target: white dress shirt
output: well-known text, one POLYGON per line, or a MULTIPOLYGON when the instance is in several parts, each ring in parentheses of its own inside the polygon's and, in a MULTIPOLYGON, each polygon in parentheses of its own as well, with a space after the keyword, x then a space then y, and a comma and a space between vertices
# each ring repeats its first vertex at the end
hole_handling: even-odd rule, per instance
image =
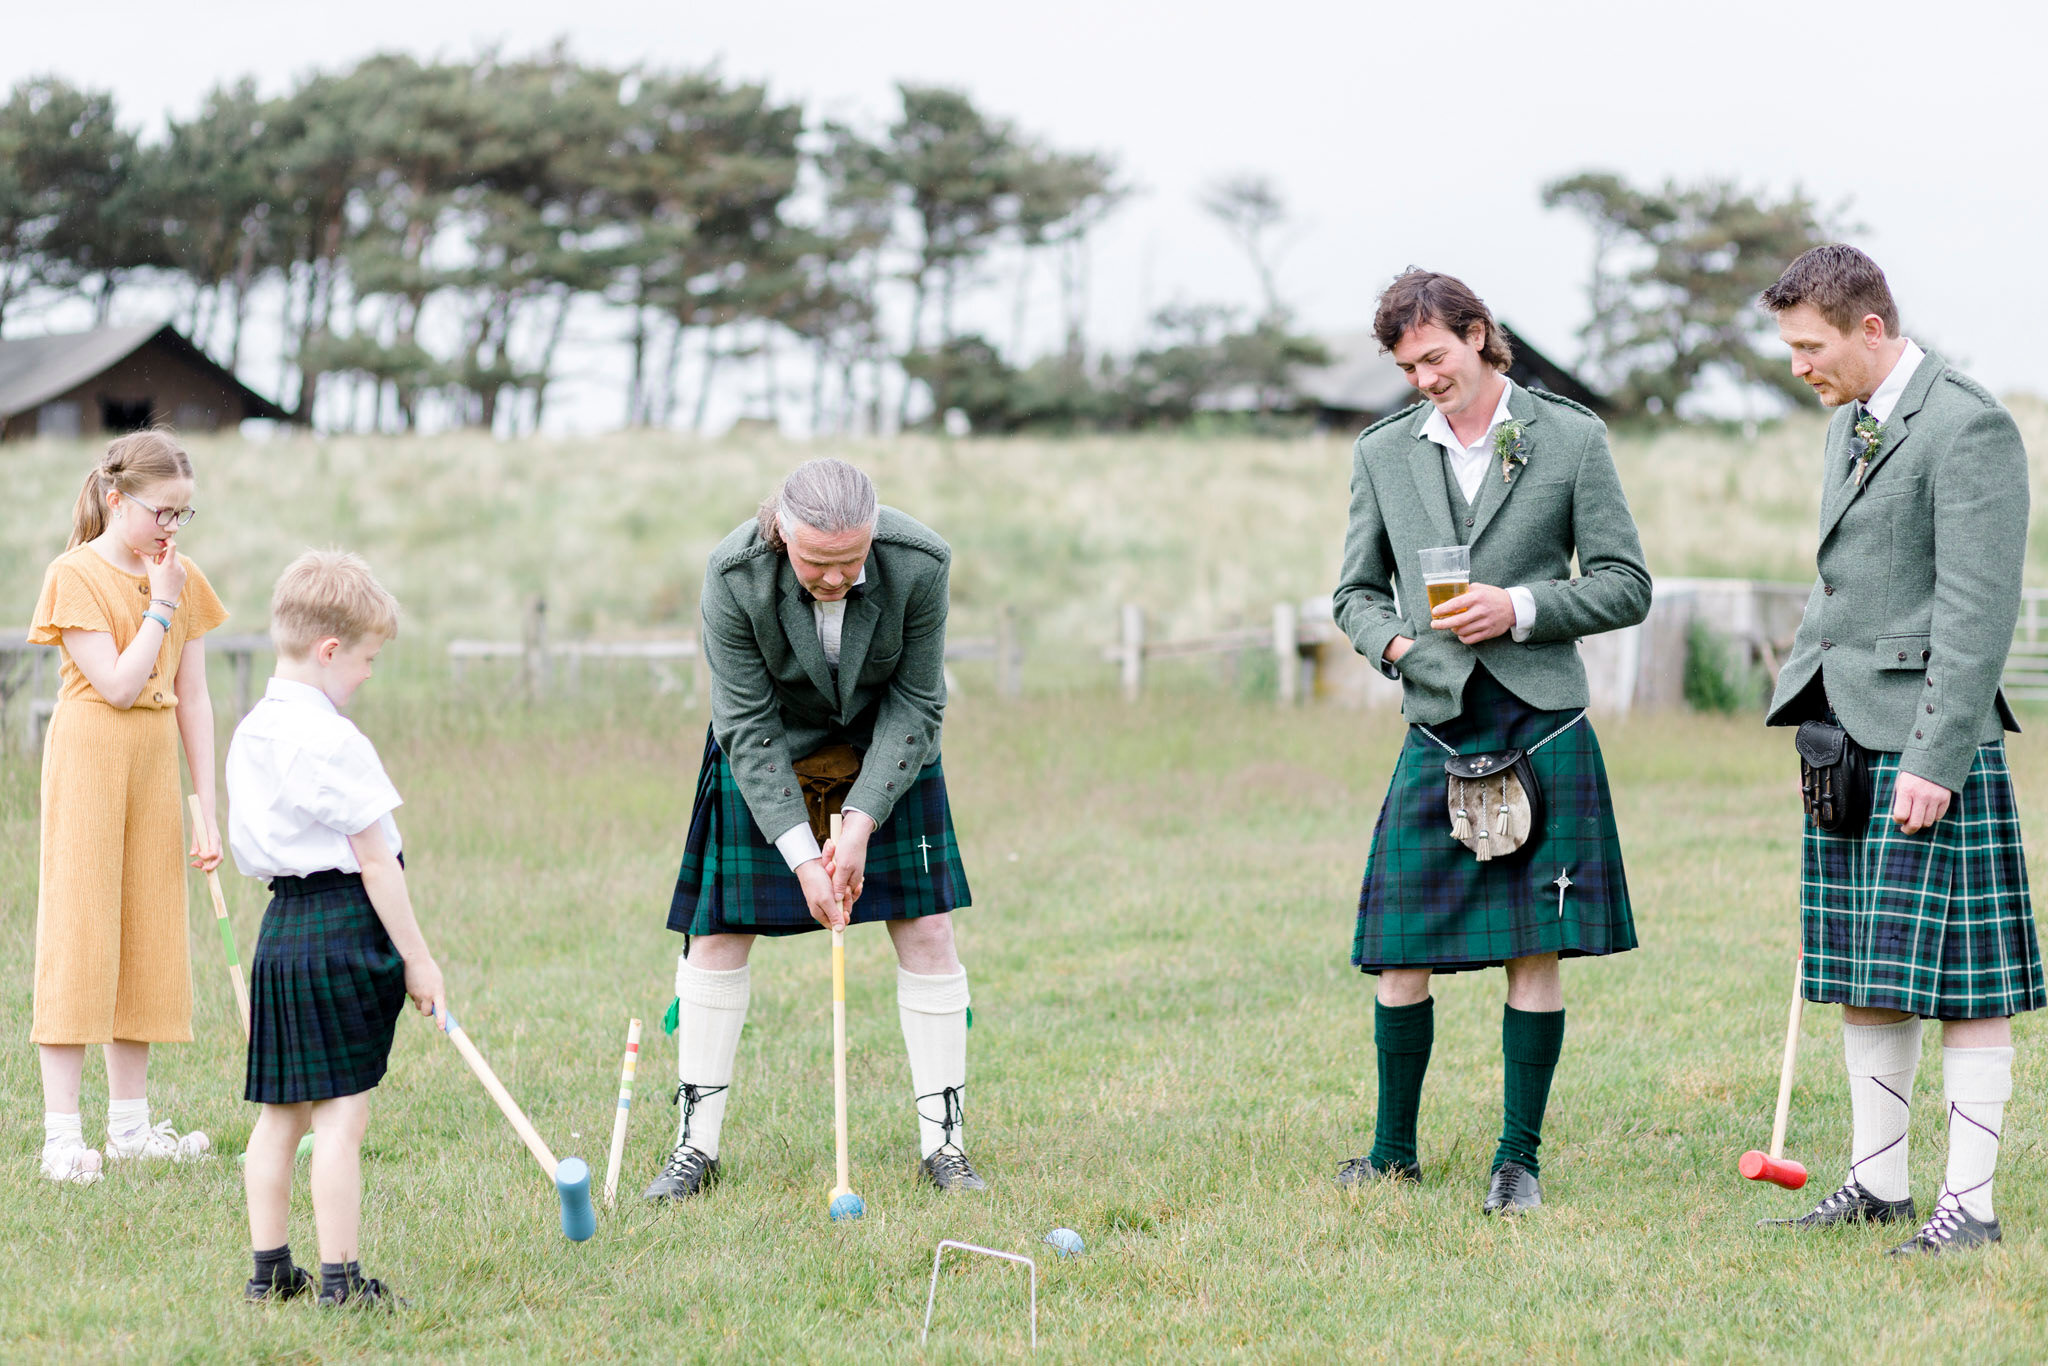
MULTIPOLYGON (((1470 447, 1460 442, 1443 410, 1432 407, 1420 434, 1442 446, 1451 472, 1468 504, 1476 504, 1485 475, 1494 464, 1491 439, 1494 430, 1511 419, 1509 404, 1514 385, 1503 377, 1502 389, 1488 427, 1470 447)), ((1506 589, 1515 610, 1511 638, 1518 642, 1526 641, 1535 624, 1536 604, 1531 591, 1522 585, 1506 589)))
POLYGON ((229 812, 229 845, 242 874, 259 879, 306 875, 329 870, 361 872, 348 838, 377 823, 394 855, 401 850, 400 833, 391 814, 402 802, 371 742, 317 687, 272 677, 263 696, 235 730, 225 764, 229 812))
POLYGON ((1925 352, 1908 338, 1905 342, 1904 350, 1890 372, 1863 405, 1880 424, 1886 422, 1918 367, 1925 358, 1925 352))
MULTIPOLYGON (((836 601, 812 601, 813 615, 821 646, 829 665, 836 671, 839 663, 847 597, 836 601)), ((795 871, 802 863, 822 857, 822 850, 808 823, 804 822, 791 827, 774 841, 791 871, 795 871)), ((865 584, 866 576, 864 563, 854 583, 856 587, 865 584)))

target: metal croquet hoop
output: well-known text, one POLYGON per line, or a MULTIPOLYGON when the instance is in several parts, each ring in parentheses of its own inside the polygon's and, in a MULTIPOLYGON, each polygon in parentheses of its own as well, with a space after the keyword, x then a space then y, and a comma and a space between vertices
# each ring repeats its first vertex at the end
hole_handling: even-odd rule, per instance
POLYGON ((936 1246, 924 1325, 920 1340, 921 1345, 927 1342, 934 1308, 937 1278, 944 1252, 951 1248, 1023 1264, 1030 1270, 1029 1313, 1031 1349, 1036 1349, 1036 1314, 1037 1270, 1035 1260, 1027 1256, 998 1250, 957 1240, 947 1239, 939 1242, 936 1246))

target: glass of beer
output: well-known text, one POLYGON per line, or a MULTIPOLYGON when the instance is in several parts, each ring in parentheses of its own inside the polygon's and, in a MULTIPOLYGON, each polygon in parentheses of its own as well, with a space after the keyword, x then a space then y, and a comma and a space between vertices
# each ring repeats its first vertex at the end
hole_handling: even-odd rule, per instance
POLYGON ((1470 581, 1470 547, 1463 545, 1422 549, 1419 554, 1423 578, 1431 611, 1467 591, 1470 581))

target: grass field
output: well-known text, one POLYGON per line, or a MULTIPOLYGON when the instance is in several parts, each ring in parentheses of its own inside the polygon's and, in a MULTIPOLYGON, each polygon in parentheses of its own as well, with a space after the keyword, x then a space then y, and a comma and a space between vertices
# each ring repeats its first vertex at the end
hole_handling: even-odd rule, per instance
MULTIPOLYGON (((2038 1021, 2026 1018, 1997 1194, 2006 1243, 1976 1257, 1902 1265, 1881 1256, 1897 1235, 1874 1230, 1795 1241, 1751 1227, 1807 1199, 1740 1180, 1735 1156, 1767 1141, 1794 941, 1797 810, 1786 740, 1749 719, 1662 718, 1604 725, 1643 949, 1565 970, 1571 1025, 1546 1137, 1546 1209, 1516 1224, 1477 1213, 1499 1117, 1499 974, 1441 980, 1436 1054, 1422 1117, 1423 1187, 1340 1194, 1327 1177, 1368 1142, 1373 1092, 1370 984, 1346 965, 1359 866, 1398 735, 1395 719, 1314 708, 1287 714, 1225 696, 1160 695, 1138 710, 1079 695, 957 709, 946 755, 976 904, 958 918, 975 994, 968 1134, 990 1194, 943 1201, 913 1185, 914 1135, 885 935, 863 929, 850 942, 854 1163, 871 1215, 850 1227, 823 1218, 831 1172, 828 959, 823 939, 762 945, 725 1144, 729 1183, 693 1207, 657 1212, 628 1198, 581 1247, 559 1238, 553 1194, 444 1039, 409 1018, 376 1101, 366 1159, 365 1262, 414 1302, 392 1320, 241 1305, 247 1233, 232 1159, 56 1190, 32 1178, 37 1090, 32 1049, 0 1049, 9 1180, 0 1194, 0 1356, 146 1360, 996 1359, 1023 1348, 1022 1271, 988 1264, 947 1272, 930 1349, 915 1346, 933 1243, 948 1235, 1027 1252, 1056 1224, 1082 1232, 1086 1257, 1042 1263, 1041 1335, 1047 1359, 2040 1360, 2048 1357, 2048 1080, 2038 1021)), ((424 706, 369 685, 359 712, 399 783, 416 896, 463 1021, 557 1148, 602 1163, 626 1016, 650 1022, 625 1187, 644 1185, 672 1134, 673 1048, 657 1031, 679 941, 661 928, 701 742, 701 715, 668 698, 579 713, 424 706)), ((254 1116, 240 1100, 241 1047, 202 889, 192 884, 197 1043, 160 1050, 152 1089, 159 1111, 237 1151, 254 1116)), ((23 758, 3 758, 0 784, 0 1037, 25 1039, 32 940, 36 774, 23 758)), ((1829 1187, 1846 1161, 1847 1115, 1836 1011, 1810 1011, 1789 1148, 1829 1187)), ((1913 1134, 1915 1194, 1933 1196, 1943 1155, 1938 1054, 1930 1039, 1913 1134)), ((2033 849, 2048 849, 2048 754, 2031 736, 2012 750, 2033 849)), ((262 906, 256 884, 229 879, 245 953, 262 906)), ((98 1061, 88 1067, 87 1132, 104 1122, 98 1061)), ((301 1257, 313 1246, 303 1190, 292 1230, 301 1257)))

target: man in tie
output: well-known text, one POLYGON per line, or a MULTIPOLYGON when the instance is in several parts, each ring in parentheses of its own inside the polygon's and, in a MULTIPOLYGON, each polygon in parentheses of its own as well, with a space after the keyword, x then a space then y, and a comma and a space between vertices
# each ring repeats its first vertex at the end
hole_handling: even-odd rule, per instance
POLYGON ((680 1124, 675 1147, 645 1196, 652 1201, 694 1196, 718 1179, 720 1135, 749 997, 749 954, 756 937, 884 921, 898 954, 898 1012, 908 1050, 924 1180, 942 1191, 984 1189, 963 1148, 969 985, 954 946, 951 913, 970 904, 940 761, 950 549, 933 531, 879 501, 869 476, 844 461, 824 458, 803 464, 711 553, 702 593, 703 649, 712 677, 712 719, 668 926, 686 937, 676 979, 680 1124), (844 817, 836 844, 827 835, 833 813, 844 817))
POLYGON ((1852 1116, 1851 1156, 1846 1181, 1805 1216, 1769 1222, 1801 1232, 1857 1222, 1913 1223, 1906 1134, 1924 1019, 1941 1019, 1948 1142, 1946 1174, 1930 1217, 1894 1254, 1938 1253, 1999 1240, 1991 1188, 2013 1062, 2010 1016, 2048 1004, 2003 733, 2019 730, 1999 686, 2020 606, 2028 511, 2028 460, 2012 417, 1983 387, 1904 337, 1884 273, 1862 251, 1835 243, 1804 252, 1761 297, 1791 350, 1791 369, 1835 412, 1826 437, 1817 579, 1767 717, 1770 725, 1837 724, 1869 757, 1870 805, 1829 832, 1808 813, 1801 850, 1802 992, 1807 1001, 1841 1003, 1852 1116))
POLYGON ((1571 401, 1509 381, 1510 345, 1484 303, 1456 278, 1411 268, 1380 296, 1374 335, 1425 399, 1366 429, 1356 444, 1342 579, 1335 593, 1335 617, 1357 648, 1403 684, 1403 714, 1411 724, 1374 831, 1359 904, 1352 962, 1376 978, 1378 1101, 1372 1150, 1341 1165, 1339 1184, 1421 1179, 1416 1134, 1420 1095, 1433 1044, 1432 974, 1504 966, 1504 1121, 1482 1210, 1513 1215, 1540 1206, 1540 1133, 1565 1026, 1559 958, 1620 953, 1636 943, 1620 845, 1599 745, 1583 713, 1590 698, 1577 638, 1641 622, 1651 602, 1650 576, 1600 419, 1571 401), (1456 789, 1481 800, 1448 799, 1447 762, 1483 771, 1506 750, 1522 750, 1543 800, 1524 845, 1499 855, 1480 838, 1453 838, 1454 817, 1495 835, 1511 833, 1491 778, 1456 789), (1432 609, 1422 555, 1460 546, 1469 554, 1469 584, 1432 609))

